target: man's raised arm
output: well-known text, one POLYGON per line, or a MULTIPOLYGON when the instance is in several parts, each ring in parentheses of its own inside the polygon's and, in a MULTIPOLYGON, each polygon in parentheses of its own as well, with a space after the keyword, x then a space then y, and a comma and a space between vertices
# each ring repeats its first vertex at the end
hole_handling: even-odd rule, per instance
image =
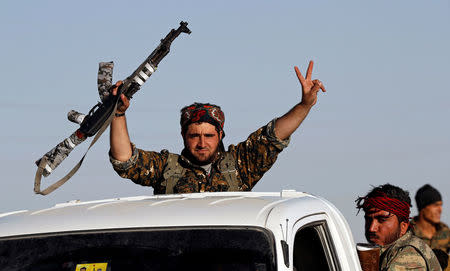
MULTIPOLYGON (((125 115, 125 112, 129 106, 129 101, 124 94, 121 94, 121 99, 123 103, 116 111, 115 116, 111 123, 110 128, 110 144, 111 154, 114 159, 121 161, 127 161, 132 155, 131 141, 129 137, 125 115)), ((117 95, 118 86, 119 86, 123 83, 120 81, 116 83, 116 87, 112 91, 112 95, 117 95)))
POLYGON ((303 76, 296 65, 294 68, 296 73, 302 87, 302 97, 301 102, 296 105, 289 111, 281 117, 276 120, 275 127, 275 134, 279 139, 284 140, 288 138, 300 125, 309 113, 310 109, 314 106, 317 101, 317 94, 321 88, 323 92, 326 92, 325 88, 320 80, 317 79, 311 80, 313 65, 313 61, 310 61, 305 78, 303 76))

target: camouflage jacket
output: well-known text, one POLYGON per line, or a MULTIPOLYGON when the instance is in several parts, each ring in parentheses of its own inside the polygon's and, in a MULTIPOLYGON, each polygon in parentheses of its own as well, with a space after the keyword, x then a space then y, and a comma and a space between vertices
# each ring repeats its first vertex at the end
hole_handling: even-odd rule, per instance
MULTIPOLYGON (((211 170, 209 176, 204 169, 190 162, 186 155, 184 150, 177 161, 184 169, 182 174, 173 188, 173 193, 212 192, 229 191, 230 186, 222 172, 221 163, 225 155, 231 156, 235 162, 236 175, 238 182, 238 191, 250 191, 266 172, 269 170, 276 160, 278 155, 289 143, 289 139, 282 141, 275 137, 274 127, 276 119, 251 134, 245 141, 235 145, 230 145, 227 151, 220 152, 216 159, 212 164, 211 170)), ((115 160, 110 154, 110 160, 114 169, 121 177, 131 179, 134 183, 146 186, 152 186, 154 189, 154 194, 164 194, 166 190, 167 176, 164 174, 168 165, 169 153, 166 149, 160 152, 146 151, 137 148, 133 145, 133 152, 132 156, 128 161, 122 162, 115 160)))
POLYGON ((437 271, 441 270, 439 262, 431 248, 420 239, 413 235, 411 231, 410 231, 394 242, 381 248, 380 265, 380 270, 383 271, 417 270, 430 271, 437 271))
POLYGON ((426 243, 433 249, 440 249, 446 252, 446 253, 450 253, 450 231, 449 227, 445 224, 441 222, 437 225, 436 226, 436 231, 434 235, 433 235, 431 239, 424 236, 423 232, 420 229, 416 224, 418 217, 413 217, 415 218, 411 220, 411 225, 412 231, 414 235, 420 238, 426 243))

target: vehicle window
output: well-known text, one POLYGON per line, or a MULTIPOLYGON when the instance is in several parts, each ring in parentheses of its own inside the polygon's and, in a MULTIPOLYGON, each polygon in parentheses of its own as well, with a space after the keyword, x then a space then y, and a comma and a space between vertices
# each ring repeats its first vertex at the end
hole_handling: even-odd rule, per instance
POLYGON ((327 238, 325 231, 324 223, 322 224, 318 224, 305 227, 299 230, 296 234, 294 242, 293 260, 294 270, 301 271, 311 270, 322 271, 334 270, 332 259, 333 259, 329 249, 327 238))
POLYGON ((273 236, 270 232, 259 228, 195 229, 147 230, 139 230, 116 232, 102 232, 72 233, 11 239, 0 239, 0 270, 17 270, 48 271, 52 270, 71 271, 82 270, 83 265, 87 267, 85 271, 93 271, 142 270, 227 270, 264 271, 275 270, 276 266, 273 236))

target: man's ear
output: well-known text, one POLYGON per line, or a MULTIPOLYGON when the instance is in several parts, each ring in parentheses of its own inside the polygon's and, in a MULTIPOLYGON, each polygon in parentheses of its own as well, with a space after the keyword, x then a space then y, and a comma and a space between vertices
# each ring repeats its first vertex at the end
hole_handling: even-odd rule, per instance
POLYGON ((407 231, 409 227, 409 222, 400 222, 401 236, 403 236, 407 231))

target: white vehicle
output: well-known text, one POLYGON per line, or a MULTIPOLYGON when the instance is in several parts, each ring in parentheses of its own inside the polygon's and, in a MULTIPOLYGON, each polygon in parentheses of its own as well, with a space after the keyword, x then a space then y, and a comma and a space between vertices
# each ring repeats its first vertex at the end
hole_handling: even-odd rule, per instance
POLYGON ((347 223, 341 213, 329 202, 313 195, 289 190, 278 193, 237 192, 202 193, 134 197, 85 202, 73 201, 38 211, 20 211, 0 214, 0 270, 84 270, 88 271, 145 270, 254 270, 262 271, 281 270, 361 270, 352 235, 347 223))

